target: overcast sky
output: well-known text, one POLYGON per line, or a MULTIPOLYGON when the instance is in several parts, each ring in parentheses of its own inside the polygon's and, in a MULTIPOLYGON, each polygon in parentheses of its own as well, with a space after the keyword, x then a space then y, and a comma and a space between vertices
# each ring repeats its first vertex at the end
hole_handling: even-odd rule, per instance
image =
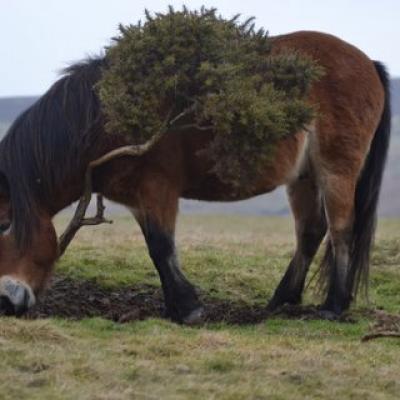
MULTIPOLYGON (((171 0, 167 1, 155 0, 0 0, 0 96, 31 95, 41 94, 57 79, 58 71, 70 63, 99 52, 117 32, 118 23, 134 23, 143 17, 143 12, 146 7, 151 11, 164 11, 169 3, 178 8, 185 2, 171 0)), ((258 26, 263 26, 273 35, 304 29, 324 31, 334 34, 359 47, 372 58, 383 61, 394 76, 400 76, 400 1, 395 0, 234 0, 190 1, 184 3, 192 9, 203 5, 217 7, 224 16, 229 17, 237 13, 256 17, 258 26)))

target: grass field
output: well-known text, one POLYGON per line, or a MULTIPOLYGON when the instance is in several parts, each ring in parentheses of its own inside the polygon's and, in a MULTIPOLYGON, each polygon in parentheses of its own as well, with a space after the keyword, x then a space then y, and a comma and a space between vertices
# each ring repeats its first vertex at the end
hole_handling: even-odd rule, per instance
MULTIPOLYGON (((288 262, 293 249, 292 221, 284 218, 248 217, 183 216, 179 222, 178 239, 182 264, 187 276, 200 288, 206 303, 223 305, 214 321, 197 328, 179 326, 158 317, 157 310, 144 319, 139 316, 124 324, 112 321, 107 314, 91 317, 81 310, 76 319, 57 316, 45 319, 23 320, 4 318, 0 320, 0 399, 304 399, 398 399, 400 391, 400 339, 383 338, 363 343, 360 339, 374 324, 377 308, 393 314, 400 312, 400 220, 385 220, 380 222, 373 259, 370 303, 359 302, 350 313, 354 322, 331 322, 278 315, 253 324, 232 323, 230 312, 261 309, 271 295, 288 262)), ((57 275, 77 283, 87 281, 107 293, 126 290, 138 296, 151 292, 153 297, 160 298, 158 278, 148 256, 139 230, 130 219, 119 218, 114 225, 91 228, 82 231, 57 266, 57 275)), ((88 299, 76 298, 72 292, 69 300, 84 307, 88 299)), ((310 288, 305 297, 305 303, 318 303, 310 288)), ((61 220, 57 224, 60 228, 65 221, 61 220)))

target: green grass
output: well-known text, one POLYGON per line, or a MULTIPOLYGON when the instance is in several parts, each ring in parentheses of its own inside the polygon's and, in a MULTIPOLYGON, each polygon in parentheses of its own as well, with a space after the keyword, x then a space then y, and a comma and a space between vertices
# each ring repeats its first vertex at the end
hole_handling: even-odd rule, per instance
MULTIPOLYGON (((368 330, 372 320, 357 311, 366 304, 360 302, 353 311, 358 320, 354 323, 293 320, 277 317, 258 324, 242 326, 219 323, 196 328, 182 327, 161 319, 152 319, 125 324, 119 324, 99 318, 74 321, 55 319, 28 321, 3 318, 0 323, 0 399, 299 399, 397 399, 400 392, 400 340, 384 339, 363 343, 359 340, 368 330)), ((178 229, 180 256, 186 275, 209 296, 250 305, 265 303, 272 293, 290 258, 294 246, 291 222, 285 218, 186 216, 181 219, 178 229)), ((83 230, 57 266, 58 272, 74 278, 94 280, 101 285, 112 287, 144 285, 159 286, 159 282, 149 259, 139 230, 131 220, 119 218, 113 226, 103 226, 83 230)), ((400 220, 390 220, 380 222, 373 262, 369 307, 378 307, 397 314, 400 309, 400 220)), ((310 289, 306 296, 306 302, 317 302, 310 289)), ((62 218, 56 224, 61 228, 66 221, 62 218)))

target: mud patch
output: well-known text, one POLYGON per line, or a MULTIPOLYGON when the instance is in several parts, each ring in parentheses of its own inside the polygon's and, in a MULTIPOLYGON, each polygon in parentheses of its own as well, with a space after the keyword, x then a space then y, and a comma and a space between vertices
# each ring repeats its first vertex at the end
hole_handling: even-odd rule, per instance
POLYGON ((77 320, 94 317, 100 317, 115 321, 120 321, 128 315, 131 315, 131 319, 143 319, 151 317, 158 317, 162 313, 163 301, 160 289, 143 286, 132 288, 105 288, 92 281, 82 280, 75 280, 57 275, 53 280, 51 286, 33 309, 29 311, 26 317, 30 319, 54 317, 77 320))
MULTIPOLYGON (((75 280, 66 277, 58 276, 53 279, 51 287, 32 310, 24 317, 30 319, 56 317, 77 320, 94 317, 100 317, 122 323, 151 318, 158 318, 164 315, 163 295, 160 288, 149 286, 143 286, 116 288, 105 288, 92 281, 75 280)), ((209 297, 206 293, 202 293, 201 298, 206 308, 205 322, 224 322, 232 324, 255 324, 277 315, 281 318, 296 319, 321 319, 316 306, 286 306, 280 309, 278 313, 270 314, 266 309, 265 305, 250 305, 226 300, 222 300, 209 297)), ((346 318, 342 318, 347 322, 350 322, 346 318)))

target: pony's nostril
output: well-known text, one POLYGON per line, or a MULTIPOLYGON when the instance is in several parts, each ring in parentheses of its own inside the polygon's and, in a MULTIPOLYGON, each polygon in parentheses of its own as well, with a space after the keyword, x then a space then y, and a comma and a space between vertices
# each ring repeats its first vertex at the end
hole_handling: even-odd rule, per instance
POLYGON ((5 279, 4 278, 0 285, 0 315, 5 315, 9 316, 11 315, 20 316, 26 312, 35 302, 35 298, 33 294, 29 288, 24 284, 13 279, 9 278, 5 279))
POLYGON ((28 310, 29 306, 29 301, 30 299, 28 291, 24 289, 25 291, 22 302, 15 304, 11 301, 9 297, 5 296, 0 296, 0 315, 11 316, 20 316, 22 315, 28 310))
POLYGON ((15 315, 15 308, 13 304, 7 296, 0 296, 0 315, 4 315, 9 316, 15 315))

